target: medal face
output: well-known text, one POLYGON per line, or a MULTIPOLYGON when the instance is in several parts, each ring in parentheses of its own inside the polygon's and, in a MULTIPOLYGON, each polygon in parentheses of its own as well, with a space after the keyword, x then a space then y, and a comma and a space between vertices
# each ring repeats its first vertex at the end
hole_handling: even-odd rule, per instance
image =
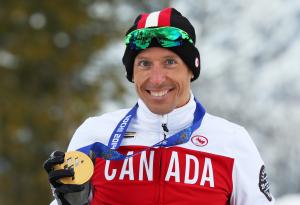
POLYGON ((71 151, 65 153, 64 163, 54 166, 54 170, 65 169, 73 169, 74 171, 74 177, 65 177, 60 179, 60 182, 64 184, 70 184, 79 185, 83 184, 89 180, 93 174, 94 168, 92 161, 87 155, 82 152, 76 151, 71 151))

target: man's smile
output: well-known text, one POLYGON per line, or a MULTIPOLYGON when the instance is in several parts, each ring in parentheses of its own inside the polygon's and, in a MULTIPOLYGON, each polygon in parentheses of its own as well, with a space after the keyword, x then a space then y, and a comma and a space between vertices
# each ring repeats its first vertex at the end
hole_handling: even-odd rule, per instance
POLYGON ((163 90, 146 90, 151 96, 156 97, 161 97, 165 96, 171 91, 173 90, 171 89, 165 89, 163 90))

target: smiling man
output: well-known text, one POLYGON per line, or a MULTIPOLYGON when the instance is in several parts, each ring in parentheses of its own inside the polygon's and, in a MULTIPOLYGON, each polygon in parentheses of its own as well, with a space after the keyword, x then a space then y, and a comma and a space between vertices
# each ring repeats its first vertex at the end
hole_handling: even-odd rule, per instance
POLYGON ((162 115, 166 114, 177 108, 187 104, 190 98, 190 82, 193 77, 193 73, 186 65, 177 54, 168 49, 157 47, 151 47, 139 53, 135 59, 133 69, 134 71, 133 80, 135 84, 138 95, 147 106, 151 112, 162 115))
POLYGON ((127 72, 127 79, 134 84, 139 98, 135 106, 129 109, 124 109, 94 117, 89 118, 78 128, 73 137, 68 148, 68 154, 75 150, 87 154, 92 160, 94 166, 91 179, 86 182, 72 184, 72 180, 76 181, 78 175, 85 173, 76 168, 85 162, 75 157, 73 164, 71 158, 65 159, 65 153, 58 151, 53 152, 50 158, 45 162, 44 167, 49 175, 49 179, 55 199, 51 204, 76 205, 90 204, 95 205, 138 205, 142 204, 155 205, 188 205, 192 204, 215 205, 269 205, 274 204, 264 164, 251 138, 243 127, 209 114, 204 109, 191 90, 191 82, 197 79, 200 73, 200 56, 198 50, 195 46, 196 39, 194 29, 190 22, 175 9, 167 8, 162 10, 148 14, 140 14, 126 34, 125 39, 126 48, 123 58, 123 62, 127 72), (53 168, 66 161, 64 169, 53 168), (61 180, 71 176, 71 184, 61 180))

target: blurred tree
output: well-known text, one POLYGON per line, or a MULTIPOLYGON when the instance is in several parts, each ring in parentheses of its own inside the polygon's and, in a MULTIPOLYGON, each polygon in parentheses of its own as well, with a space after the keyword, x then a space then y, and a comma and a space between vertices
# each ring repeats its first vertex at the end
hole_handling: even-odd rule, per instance
MULTIPOLYGON (((85 80, 84 72, 87 68, 93 54, 102 49, 114 38, 120 39, 128 25, 121 26, 117 23, 123 18, 119 13, 123 3, 119 1, 91 0, 44 1, 34 0, 1 0, 0 5, 0 125, 0 204, 12 205, 21 203, 25 205, 40 204, 48 204, 51 198, 47 177, 42 167, 43 162, 54 149, 65 150, 71 136, 79 124, 87 117, 101 108, 103 85, 111 81, 115 82, 116 86, 110 90, 118 102, 126 90, 123 83, 118 83, 124 76, 120 74, 119 69, 105 68, 105 75, 92 82, 85 80)), ((133 1, 128 1, 127 6, 134 6, 135 10, 149 11, 162 8, 168 5, 168 1, 133 1)))
POLYGON ((161 10, 163 8, 170 6, 170 4, 171 0, 131 0, 132 3, 138 7, 144 8, 143 9, 144 12, 149 12, 161 10))
POLYGON ((0 204, 11 205, 21 203, 25 205, 49 203, 51 197, 47 181, 47 177, 42 168, 42 163, 54 149, 65 150, 70 137, 76 128, 86 116, 99 108, 98 92, 101 87, 101 83, 87 84, 81 77, 82 71, 92 52, 103 47, 110 34, 111 30, 106 28, 112 23, 98 18, 91 18, 88 8, 94 2, 81 0, 74 1, 10 1, 1 1, 0 12, 0 108, 0 180, 2 184, 0 190, 0 204))

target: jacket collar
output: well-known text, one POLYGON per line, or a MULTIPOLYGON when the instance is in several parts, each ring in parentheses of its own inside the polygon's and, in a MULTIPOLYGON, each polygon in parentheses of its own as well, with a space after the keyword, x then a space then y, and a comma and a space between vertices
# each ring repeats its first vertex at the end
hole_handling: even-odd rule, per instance
POLYGON ((194 117, 194 112, 196 108, 196 104, 192 92, 190 92, 190 98, 188 103, 181 107, 175 109, 169 113, 164 115, 159 115, 151 112, 149 109, 141 99, 138 100, 138 104, 139 106, 137 112, 137 124, 145 130, 148 130, 152 132, 163 132, 162 124, 166 124, 169 131, 168 134, 172 134, 177 132, 185 128, 190 125, 193 121, 194 117))

